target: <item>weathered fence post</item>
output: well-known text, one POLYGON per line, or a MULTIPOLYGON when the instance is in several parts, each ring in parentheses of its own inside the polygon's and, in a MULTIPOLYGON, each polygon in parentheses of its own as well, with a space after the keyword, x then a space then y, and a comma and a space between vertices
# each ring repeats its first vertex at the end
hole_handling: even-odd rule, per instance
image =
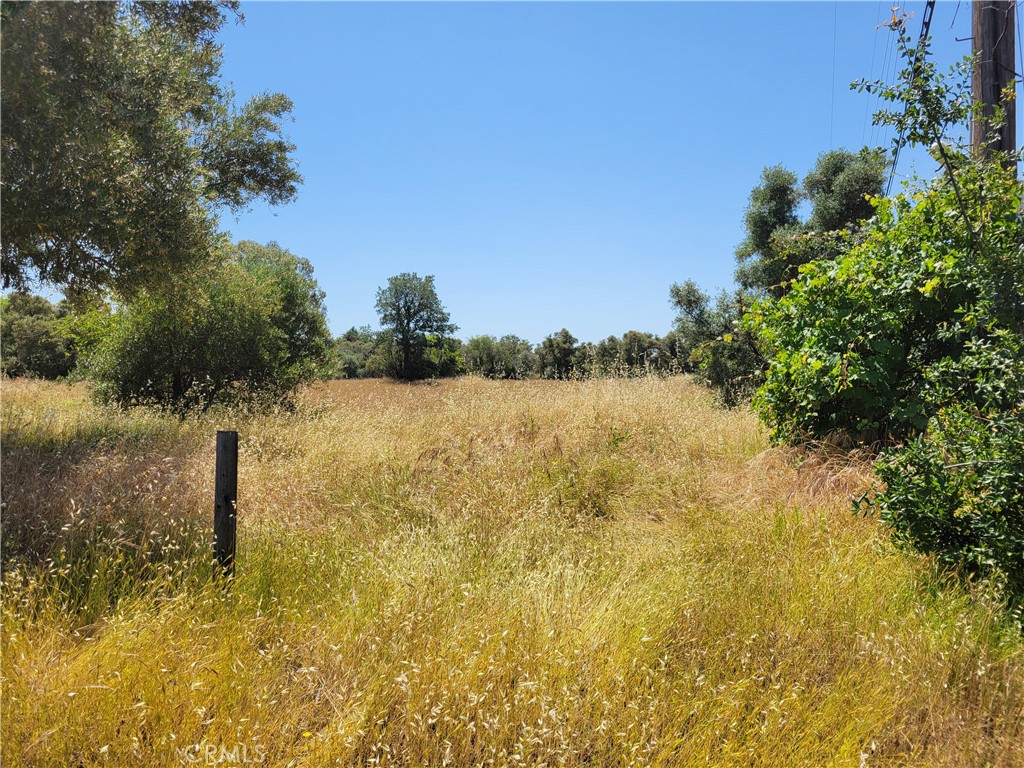
POLYGON ((216 442, 214 529, 215 541, 214 546, 216 563, 215 567, 219 575, 230 577, 234 575, 234 562, 236 542, 237 469, 238 465, 238 433, 234 431, 218 431, 216 442))

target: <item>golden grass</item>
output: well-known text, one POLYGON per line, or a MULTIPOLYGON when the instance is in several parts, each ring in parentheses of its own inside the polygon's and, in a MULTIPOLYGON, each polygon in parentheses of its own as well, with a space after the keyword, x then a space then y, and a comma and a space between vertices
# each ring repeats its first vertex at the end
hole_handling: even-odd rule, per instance
POLYGON ((412 386, 378 382, 334 382, 308 391, 298 412, 244 417, 223 412, 184 422, 149 414, 115 414, 95 408, 82 387, 3 381, 3 763, 8 766, 240 764, 305 765, 1024 766, 1024 644, 983 597, 937 576, 926 560, 895 552, 877 522, 852 516, 848 500, 871 476, 864 461, 771 449, 750 413, 718 411, 704 392, 684 379, 508 383, 464 379, 412 386), (206 582, 215 429, 236 428, 241 432, 239 575, 227 594, 206 582))

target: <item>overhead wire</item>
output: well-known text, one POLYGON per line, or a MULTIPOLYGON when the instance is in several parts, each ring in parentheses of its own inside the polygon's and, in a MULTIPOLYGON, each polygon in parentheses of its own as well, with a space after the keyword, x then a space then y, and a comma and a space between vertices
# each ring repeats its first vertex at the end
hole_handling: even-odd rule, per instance
POLYGON ((829 150, 834 148, 833 138, 835 107, 836 77, 837 46, 838 12, 838 0, 834 0, 833 50, 831 90, 830 126, 829 137, 829 150))
POLYGON ((1017 48, 1020 69, 1018 73, 1018 77, 1024 79, 1024 41, 1021 37, 1021 10, 1024 3, 1018 2, 1015 9, 1016 37, 1015 43, 1017 48))
MULTIPOLYGON (((1021 10, 1024 3, 1017 2, 1015 10, 1016 36, 1015 44, 1016 44, 1020 68, 1018 74, 1019 79, 1024 80, 1024 41, 1021 36, 1021 10)), ((1018 169, 1019 171, 1022 156, 1018 155, 1018 169)), ((1024 212, 1024 200, 1021 201, 1021 211, 1024 212)), ((1014 104, 1015 110, 1019 102, 1015 99, 1014 104)), ((1011 147, 1015 151, 1018 147, 1011 147)), ((1016 87, 1019 89, 1019 83, 1016 87)))
MULTIPOLYGON (((876 15, 876 31, 872 38, 873 41, 871 63, 869 72, 873 78, 875 70, 876 53, 878 37, 878 26, 882 4, 881 0, 879 0, 878 7, 878 11, 876 15)), ((864 120, 862 130, 861 144, 866 146, 866 140, 868 133, 869 117, 871 100, 870 97, 865 99, 865 105, 864 120)))
MULTIPOLYGON (((881 106, 881 95, 877 91, 874 95, 874 103, 872 113, 873 119, 871 137, 871 146, 880 146, 884 128, 881 124, 874 122, 874 116, 879 110, 881 106)), ((884 82, 890 80, 889 68, 891 59, 890 58, 893 48, 893 37, 890 33, 885 36, 885 46, 879 80, 884 82)), ((880 21, 881 13, 876 19, 876 28, 880 30, 884 23, 880 21)), ((879 11, 881 12, 883 2, 879 1, 879 11)))
MULTIPOLYGON (((916 78, 918 70, 921 45, 927 38, 935 6, 936 0, 927 0, 918 41, 918 47, 911 65, 911 78, 916 78)), ((904 130, 901 126, 895 146, 893 161, 886 189, 885 195, 889 196, 896 172, 902 143, 903 143, 904 130)), ((907 113, 905 108, 904 115, 907 113)))

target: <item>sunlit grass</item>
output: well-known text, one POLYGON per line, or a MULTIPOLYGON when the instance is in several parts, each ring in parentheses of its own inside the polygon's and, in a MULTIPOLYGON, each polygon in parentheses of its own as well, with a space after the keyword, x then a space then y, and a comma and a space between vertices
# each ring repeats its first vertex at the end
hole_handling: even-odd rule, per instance
POLYGON ((373 382, 338 382, 308 391, 298 412, 244 417, 221 413, 190 420, 99 411, 81 388, 3 381, 3 760, 5 765, 181 765, 213 757, 269 765, 894 765, 1024 765, 1024 645, 985 598, 937 576, 926 561, 895 552, 876 521, 851 516, 848 498, 868 480, 867 467, 849 458, 801 457, 770 448, 751 414, 716 410, 707 394, 684 379, 574 382, 494 382, 468 379, 412 386, 373 382), (214 434, 219 427, 241 431, 238 575, 228 593, 207 582, 214 434))

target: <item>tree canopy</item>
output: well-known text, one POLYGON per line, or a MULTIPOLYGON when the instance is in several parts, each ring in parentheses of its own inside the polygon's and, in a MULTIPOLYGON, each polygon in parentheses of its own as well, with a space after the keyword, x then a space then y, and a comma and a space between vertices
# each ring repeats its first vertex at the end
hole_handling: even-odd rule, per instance
POLYGON ((218 263, 177 279, 160 291, 141 290, 113 316, 109 329, 87 362, 101 399, 120 405, 153 405, 184 414, 194 409, 205 410, 215 403, 275 403, 286 401, 296 387, 313 379, 326 362, 331 342, 323 307, 323 295, 313 278, 311 264, 272 243, 265 246, 245 241, 224 253, 218 263))
POLYGON ((23 287, 36 279, 69 290, 113 287, 125 294, 156 283, 174 271, 204 258, 214 250, 218 209, 242 209, 259 197, 275 204, 292 200, 300 179, 283 126, 293 105, 285 95, 264 93, 237 107, 231 89, 220 81, 221 48, 215 42, 216 33, 239 6, 236 0, 198 0, 191 2, 89 2, 67 3, 4 2, 0 8, 3 31, 2 62, 2 172, 2 269, 5 287, 23 287))
POLYGON ((66 313, 66 306, 55 305, 45 298, 24 292, 13 292, 7 296, 0 297, 0 341, 2 348, 0 359, 0 369, 8 376, 34 376, 51 379, 66 376, 73 370, 75 363, 75 351, 72 341, 60 323, 60 317, 66 313))
POLYGON ((736 280, 744 290, 781 296, 801 265, 817 259, 835 257, 842 242, 832 233, 855 225, 873 214, 868 198, 882 193, 886 163, 880 152, 865 148, 856 153, 841 149, 822 153, 800 186, 795 174, 779 165, 763 169, 761 183, 752 190, 744 219, 746 237, 737 249, 736 280), (807 221, 801 221, 798 210, 801 200, 810 200, 812 211, 807 221))
MULTIPOLYGON (((403 273, 389 278, 388 285, 377 291, 376 308, 382 325, 389 336, 392 347, 384 352, 386 374, 407 381, 428 377, 433 373, 432 359, 426 354, 430 348, 446 351, 445 339, 457 330, 441 302, 435 289, 433 276, 420 277, 415 273, 403 273)), ((436 362, 443 363, 445 354, 436 362)))
POLYGON ((489 378, 520 379, 530 377, 536 366, 536 356, 530 343, 514 335, 506 335, 498 339, 488 335, 471 337, 463 347, 464 364, 468 372, 489 378))
POLYGON ((578 340, 567 329, 563 328, 559 331, 546 337, 537 348, 538 370, 543 378, 562 379, 569 378, 573 372, 577 349, 578 340))

